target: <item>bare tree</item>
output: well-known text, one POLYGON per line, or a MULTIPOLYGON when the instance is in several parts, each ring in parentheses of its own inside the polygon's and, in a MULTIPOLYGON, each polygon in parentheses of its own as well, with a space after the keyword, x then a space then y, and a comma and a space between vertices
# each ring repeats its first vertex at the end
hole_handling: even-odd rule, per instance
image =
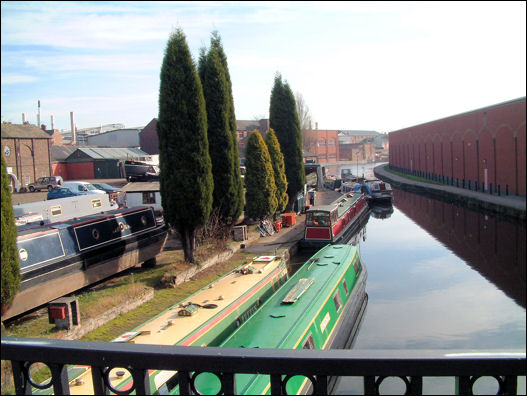
POLYGON ((311 151, 315 145, 317 140, 316 135, 312 130, 312 120, 309 108, 306 103, 301 93, 297 91, 295 95, 295 99, 296 103, 297 111, 300 123, 302 139, 302 147, 304 151, 311 151))

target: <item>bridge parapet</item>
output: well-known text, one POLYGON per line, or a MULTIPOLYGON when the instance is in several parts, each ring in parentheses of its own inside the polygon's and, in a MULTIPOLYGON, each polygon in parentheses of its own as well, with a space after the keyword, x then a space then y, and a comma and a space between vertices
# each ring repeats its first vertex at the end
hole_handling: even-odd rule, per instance
POLYGON ((33 362, 45 363, 51 369, 52 379, 45 387, 53 390, 55 394, 70 394, 67 365, 91 365, 94 394, 109 394, 112 389, 108 378, 111 368, 126 368, 133 378, 133 385, 124 393, 151 394, 149 370, 174 370, 179 372, 172 385, 178 385, 180 394, 195 394, 194 380, 200 372, 214 372, 220 381, 222 394, 236 394, 236 374, 248 373, 269 375, 271 394, 285 394, 287 379, 300 374, 312 382, 315 394, 328 394, 328 385, 333 377, 344 376, 363 377, 364 394, 378 394, 381 383, 388 377, 399 377, 406 385, 406 394, 423 394, 423 377, 455 377, 458 394, 472 394, 474 382, 482 376, 494 377, 499 387, 499 394, 518 394, 518 377, 526 374, 525 351, 461 351, 355 350, 286 350, 247 348, 189 347, 41 339, 33 338, 1 337, 1 359, 12 362, 14 381, 17 394, 32 394, 34 384, 29 375, 29 368, 33 362))

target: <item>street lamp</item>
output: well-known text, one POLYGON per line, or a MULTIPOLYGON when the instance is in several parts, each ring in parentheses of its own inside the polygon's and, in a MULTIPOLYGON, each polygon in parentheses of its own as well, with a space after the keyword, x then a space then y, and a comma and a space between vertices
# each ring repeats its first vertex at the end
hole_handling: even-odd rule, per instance
POLYGON ((358 178, 359 176, 358 167, 358 163, 359 153, 358 151, 354 154, 356 155, 357 165, 357 173, 356 177, 358 178))

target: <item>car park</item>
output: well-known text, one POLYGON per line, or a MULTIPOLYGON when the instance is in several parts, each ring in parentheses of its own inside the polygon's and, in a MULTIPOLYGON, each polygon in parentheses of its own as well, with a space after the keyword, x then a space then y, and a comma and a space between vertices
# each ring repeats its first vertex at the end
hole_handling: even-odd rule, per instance
POLYGON ((42 177, 38 178, 35 182, 28 185, 29 192, 39 191, 45 189, 49 191, 53 189, 61 186, 63 182, 63 178, 60 176, 52 176, 48 177, 42 177))
POLYGON ((84 192, 80 192, 82 191, 75 192, 71 190, 68 188, 62 187, 58 187, 60 188, 55 188, 49 191, 48 191, 46 199, 48 200, 62 198, 81 195, 85 195, 88 193, 84 192))
POLYGON ((71 191, 76 192, 82 192, 90 194, 94 193, 101 194, 106 194, 106 192, 102 190, 98 189, 90 183, 82 181, 67 181, 62 184, 62 187, 69 188, 71 191))

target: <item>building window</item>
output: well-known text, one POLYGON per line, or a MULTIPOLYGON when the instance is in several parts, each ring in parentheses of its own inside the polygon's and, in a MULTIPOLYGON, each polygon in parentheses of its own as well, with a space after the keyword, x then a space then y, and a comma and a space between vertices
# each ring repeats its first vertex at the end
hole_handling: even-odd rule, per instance
POLYGON ((156 202, 155 196, 155 192, 143 192, 143 204, 155 204, 156 202))

